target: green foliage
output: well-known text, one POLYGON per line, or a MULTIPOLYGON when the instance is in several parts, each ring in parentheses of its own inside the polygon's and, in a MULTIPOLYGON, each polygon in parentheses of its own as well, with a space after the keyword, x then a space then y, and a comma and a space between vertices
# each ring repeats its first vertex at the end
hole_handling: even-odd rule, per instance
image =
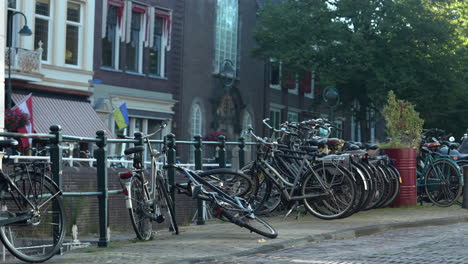
POLYGON ((468 86, 467 82, 468 64, 468 2, 456 0, 336 0, 332 1, 314 0, 286 0, 278 2, 268 1, 259 14, 260 24, 254 36, 259 45, 253 54, 262 58, 275 58, 287 63, 289 72, 318 71, 320 78, 320 86, 333 85, 339 89, 344 109, 349 109, 356 100, 361 107, 356 115, 365 121, 367 109, 380 109, 385 104, 387 91, 393 90, 398 97, 413 102, 425 120, 427 127, 440 127, 456 135, 462 134, 468 126, 468 119, 464 118, 468 113, 468 86))
POLYGON ((406 101, 397 99, 392 90, 388 94, 388 99, 383 111, 383 115, 386 121, 387 135, 392 138, 387 147, 390 148, 399 148, 403 147, 416 148, 419 146, 420 138, 424 121, 419 117, 419 113, 414 109, 414 105, 406 101))

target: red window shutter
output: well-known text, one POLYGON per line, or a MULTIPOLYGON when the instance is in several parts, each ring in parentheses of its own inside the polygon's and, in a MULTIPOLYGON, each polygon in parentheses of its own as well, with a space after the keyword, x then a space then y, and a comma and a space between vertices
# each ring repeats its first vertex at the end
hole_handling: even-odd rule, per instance
POLYGON ((301 78, 300 83, 300 88, 303 93, 310 93, 311 91, 312 76, 312 72, 308 72, 301 78))
POLYGON ((295 89, 296 87, 296 81, 294 75, 295 74, 287 74, 286 77, 286 79, 283 84, 283 87, 287 89, 295 89))

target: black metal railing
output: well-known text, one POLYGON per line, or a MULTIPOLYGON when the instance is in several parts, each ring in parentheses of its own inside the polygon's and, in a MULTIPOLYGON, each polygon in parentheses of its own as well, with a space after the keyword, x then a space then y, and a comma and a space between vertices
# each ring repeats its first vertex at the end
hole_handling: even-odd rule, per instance
MULTIPOLYGON (((61 144, 65 142, 88 143, 94 143, 97 147, 94 151, 94 157, 96 160, 96 170, 97 190, 90 192, 64 192, 63 197, 73 197, 98 196, 99 228, 99 236, 98 247, 107 247, 110 243, 107 232, 107 228, 109 221, 109 195, 113 195, 122 193, 122 189, 114 190, 108 190, 108 153, 107 148, 109 144, 117 144, 128 143, 137 145, 145 145, 140 133, 135 133, 136 139, 108 139, 107 135, 101 130, 96 132, 96 138, 79 137, 63 135, 60 125, 54 125, 50 127, 50 134, 0 132, 0 137, 29 138, 48 140, 50 147, 50 156, 52 180, 62 189, 63 147, 61 144)), ((202 157, 202 153, 204 145, 213 145, 217 147, 219 167, 226 167, 226 145, 233 145, 239 147, 239 169, 245 165, 245 145, 256 145, 252 142, 245 142, 245 139, 241 137, 238 142, 227 142, 225 136, 219 136, 217 141, 209 141, 203 142, 201 136, 195 136, 193 141, 176 141, 174 134, 168 134, 161 140, 150 140, 151 143, 164 144, 166 148, 167 164, 176 164, 176 144, 194 146, 194 166, 196 170, 201 170, 203 166, 202 157)), ((175 204, 175 194, 173 186, 175 186, 175 169, 168 165, 168 173, 169 183, 171 187, 171 195, 175 204)), ((198 204, 197 224, 204 224, 203 211, 203 203, 199 199, 198 204)))

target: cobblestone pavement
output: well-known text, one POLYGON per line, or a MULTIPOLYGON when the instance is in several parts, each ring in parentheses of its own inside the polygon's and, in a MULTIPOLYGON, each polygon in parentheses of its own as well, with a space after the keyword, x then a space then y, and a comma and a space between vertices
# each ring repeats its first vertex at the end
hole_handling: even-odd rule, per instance
MULTIPOLYGON (((384 260, 401 259, 408 254, 393 255, 413 250, 414 254, 425 255, 418 249, 424 249, 427 244, 437 249, 439 239, 444 240, 443 246, 448 246, 447 242, 452 242, 454 252, 459 251, 460 238, 450 238, 454 235, 443 236, 431 241, 431 235, 426 236, 420 243, 418 236, 424 236, 424 232, 418 230, 418 235, 410 235, 412 240, 400 239, 383 232, 391 229, 462 223, 468 223, 468 210, 456 206, 445 208, 430 206, 415 206, 408 208, 394 208, 376 209, 358 213, 347 218, 330 221, 318 219, 309 215, 301 216, 297 219, 292 216, 285 220, 282 215, 266 218, 268 222, 278 230, 279 236, 275 239, 268 239, 232 224, 213 220, 204 225, 180 226, 180 235, 173 235, 167 231, 157 233, 153 241, 136 242, 134 233, 111 233, 111 242, 109 247, 104 249, 96 248, 97 237, 80 237, 80 241, 90 241, 94 245, 89 248, 69 251, 61 256, 56 256, 46 263, 51 264, 56 263, 91 264, 124 263, 153 264, 157 263, 166 264, 205 263, 216 260, 224 261, 228 258, 264 253, 265 255, 255 255, 251 261, 247 258, 236 259, 228 263, 286 263, 341 263, 357 264, 362 262, 351 262, 360 259, 369 261, 378 256, 366 249, 378 247, 376 252, 389 255, 384 260), (344 240, 336 242, 326 242, 310 244, 311 241, 318 241, 354 238, 374 234, 377 240, 353 246, 352 242, 362 240, 344 240), (299 249, 302 245, 308 245, 302 250, 297 251, 298 257, 309 252, 318 258, 307 256, 295 258, 295 253, 291 255, 276 255, 279 253, 267 253, 294 246, 292 250, 299 249), (388 251, 383 251, 381 244, 387 241, 391 242, 388 251), (327 243, 338 243, 336 249, 327 243), (328 255, 323 252, 329 253, 340 253, 337 255, 328 255)), ((447 232, 455 232, 452 227, 447 227, 447 232)), ((22 263, 16 260, 1 263, 22 263)), ((441 262, 428 261, 431 263, 449 263, 445 260, 441 262)), ((464 231, 466 227, 456 227, 464 231)), ((454 253, 451 257, 461 256, 454 253)), ((447 233, 440 231, 436 235, 447 233)), ((464 263, 461 261, 452 263, 464 263)))
POLYGON ((461 264, 468 263, 468 255, 467 251, 468 241, 468 224, 463 224, 394 230, 354 239, 327 241, 312 243, 279 251, 233 259, 217 263, 227 264, 256 263, 267 263, 278 264, 289 263, 326 264, 369 264, 406 263, 410 264, 427 263, 461 264))

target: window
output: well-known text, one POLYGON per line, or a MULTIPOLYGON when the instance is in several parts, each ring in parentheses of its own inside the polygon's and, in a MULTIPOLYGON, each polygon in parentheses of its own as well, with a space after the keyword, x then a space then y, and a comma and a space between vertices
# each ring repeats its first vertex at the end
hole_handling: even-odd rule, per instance
POLYGON ((215 49, 214 72, 219 73, 221 69, 221 65, 226 58, 231 61, 235 69, 238 69, 238 0, 217 0, 216 13, 217 11, 216 24, 215 49))
POLYGON ((200 105, 196 104, 195 103, 192 107, 191 112, 191 133, 192 137, 198 135, 202 135, 202 113, 200 105))
MULTIPOLYGON (((197 135, 201 135, 202 137, 202 112, 201 107, 200 105, 196 103, 192 105, 191 114, 191 139, 193 139, 193 137, 197 135)), ((194 159, 194 151, 195 147, 191 144, 189 158, 192 162, 194 159)))
POLYGON ((317 73, 313 72, 311 74, 311 78, 310 89, 309 91, 307 90, 304 91, 304 96, 311 99, 314 99, 315 86, 316 74, 317 73))
POLYGON ((66 64, 75 65, 79 65, 79 61, 78 61, 80 49, 80 40, 82 24, 81 23, 81 5, 73 2, 68 2, 67 9, 66 41, 65 62, 66 64))
POLYGON ((292 123, 290 122, 298 122, 299 120, 299 114, 297 112, 289 111, 288 112, 288 118, 287 116, 288 122, 292 123))
POLYGON ((165 19, 161 17, 155 17, 154 26, 153 43, 154 43, 152 48, 150 48, 150 74, 158 76, 164 76, 165 52, 165 48, 163 44, 163 28, 165 23, 165 19))
POLYGON ((118 7, 110 5, 107 11, 106 28, 106 34, 102 41, 102 66, 109 67, 116 69, 118 68, 118 56, 119 44, 117 31, 118 13, 118 7))
POLYGON ((281 85, 280 87, 281 81, 280 82, 281 77, 281 64, 278 60, 274 59, 270 59, 270 87, 272 88, 281 90, 281 85))
POLYGON ((291 79, 286 81, 292 82, 292 86, 293 88, 288 87, 288 93, 296 95, 298 95, 299 91, 299 82, 297 77, 298 77, 297 75, 293 75, 291 79))
POLYGON ((343 138, 343 119, 340 118, 334 121, 334 122, 336 129, 334 128, 332 128, 332 136, 338 138, 343 138))
POLYGON ((248 132, 248 128, 252 126, 253 128, 253 120, 251 114, 247 111, 245 111, 243 116, 242 123, 242 130, 241 134, 246 140, 251 138, 251 134, 248 132))
POLYGON ((141 72, 140 60, 141 44, 142 46, 141 35, 141 30, 142 20, 143 16, 142 13, 136 12, 132 12, 131 20, 130 41, 126 46, 126 70, 133 72, 141 72))
POLYGON ((278 109, 271 108, 270 111, 270 120, 269 122, 272 127, 279 129, 279 127, 281 123, 281 111, 282 110, 278 109))
POLYGON ((16 9, 17 7, 17 0, 8 0, 8 8, 16 9))
POLYGON ((49 39, 51 39, 51 32, 52 34, 51 25, 52 21, 51 17, 51 7, 50 0, 37 0, 36 3, 35 18, 34 41, 35 49, 39 48, 39 42, 42 42, 42 61, 49 61, 49 39))

